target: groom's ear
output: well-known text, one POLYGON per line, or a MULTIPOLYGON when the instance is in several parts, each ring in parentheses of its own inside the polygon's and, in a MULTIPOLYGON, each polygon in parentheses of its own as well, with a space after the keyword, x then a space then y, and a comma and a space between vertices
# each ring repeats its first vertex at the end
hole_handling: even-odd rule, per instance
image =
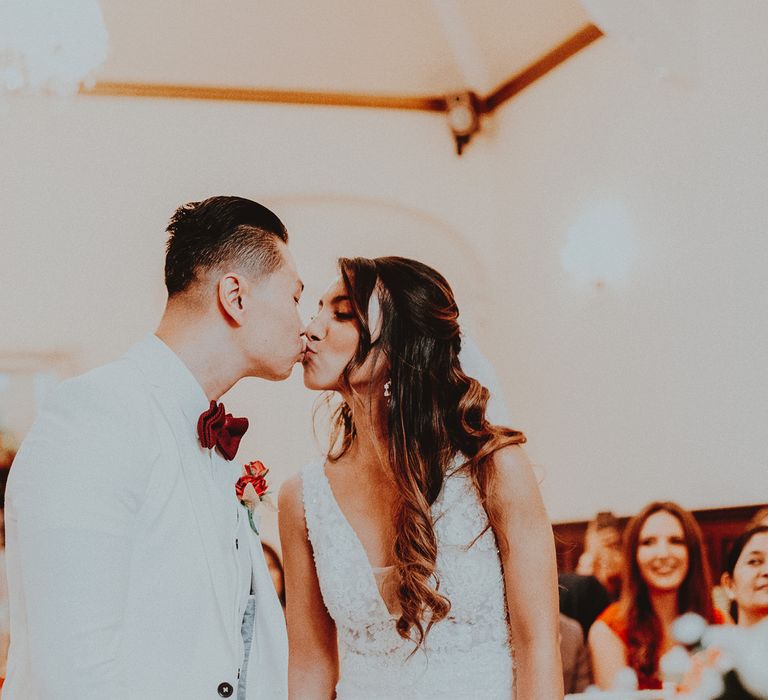
POLYGON ((228 273, 219 278, 217 287, 219 304, 222 311, 229 322, 239 326, 242 325, 244 316, 243 301, 243 297, 247 292, 248 283, 246 279, 237 273, 228 273))

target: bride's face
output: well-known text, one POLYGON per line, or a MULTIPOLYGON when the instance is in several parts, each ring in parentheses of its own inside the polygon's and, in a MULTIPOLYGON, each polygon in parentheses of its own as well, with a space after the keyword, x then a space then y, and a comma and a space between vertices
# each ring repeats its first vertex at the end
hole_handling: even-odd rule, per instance
MULTIPOLYGON (((353 358, 357 349, 360 338, 360 330, 343 282, 339 279, 334 282, 319 300, 317 313, 306 327, 307 347, 303 360, 304 376, 304 383, 307 388, 315 390, 343 390, 342 376, 344 370, 353 358)), ((368 360, 349 377, 351 386, 357 390, 364 390, 371 379, 370 355, 368 360)))

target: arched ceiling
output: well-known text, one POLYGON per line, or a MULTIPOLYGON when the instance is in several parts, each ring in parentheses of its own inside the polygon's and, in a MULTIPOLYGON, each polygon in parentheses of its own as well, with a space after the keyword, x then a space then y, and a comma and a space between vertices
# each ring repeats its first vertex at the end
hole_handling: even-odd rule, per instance
POLYGON ((485 95, 591 22, 578 0, 337 0, 132 0, 100 0, 110 37, 110 55, 97 77, 99 81, 412 96, 444 94, 469 89, 485 95))

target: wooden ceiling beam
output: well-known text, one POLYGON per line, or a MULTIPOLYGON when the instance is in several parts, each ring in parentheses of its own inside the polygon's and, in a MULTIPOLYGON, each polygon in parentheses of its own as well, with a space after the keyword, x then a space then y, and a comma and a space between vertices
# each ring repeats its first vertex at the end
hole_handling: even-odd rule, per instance
POLYGON ((486 97, 480 99, 480 111, 484 114, 492 113, 502 104, 542 77, 577 53, 603 36, 603 32, 594 24, 588 24, 568 39, 557 46, 541 58, 502 84, 486 97))
POLYGON ((120 82, 98 82, 91 88, 84 88, 79 91, 81 95, 207 100, 325 106, 363 107, 374 108, 444 112, 446 108, 445 98, 441 96, 395 96, 352 93, 300 91, 193 85, 163 84, 120 82))
MULTIPOLYGON (((80 94, 97 96, 142 97, 169 99, 187 99, 324 106, 358 107, 439 112, 448 111, 445 96, 403 96, 334 92, 277 90, 231 87, 120 82, 97 82, 92 88, 81 88, 80 94)), ((478 109, 481 114, 490 114, 502 104, 603 35, 600 29, 593 24, 589 24, 541 58, 502 84, 486 97, 478 97, 478 109)))

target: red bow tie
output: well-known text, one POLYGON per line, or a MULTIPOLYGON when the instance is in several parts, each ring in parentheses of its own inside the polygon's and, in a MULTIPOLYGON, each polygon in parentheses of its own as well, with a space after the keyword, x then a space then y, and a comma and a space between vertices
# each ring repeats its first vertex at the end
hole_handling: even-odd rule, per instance
POLYGON ((210 408, 201 414, 198 421, 197 430, 201 445, 205 448, 217 447, 224 458, 231 461, 235 458, 241 438, 247 430, 249 425, 248 419, 244 417, 234 417, 230 414, 226 413, 223 404, 219 404, 215 401, 211 401, 210 408))

